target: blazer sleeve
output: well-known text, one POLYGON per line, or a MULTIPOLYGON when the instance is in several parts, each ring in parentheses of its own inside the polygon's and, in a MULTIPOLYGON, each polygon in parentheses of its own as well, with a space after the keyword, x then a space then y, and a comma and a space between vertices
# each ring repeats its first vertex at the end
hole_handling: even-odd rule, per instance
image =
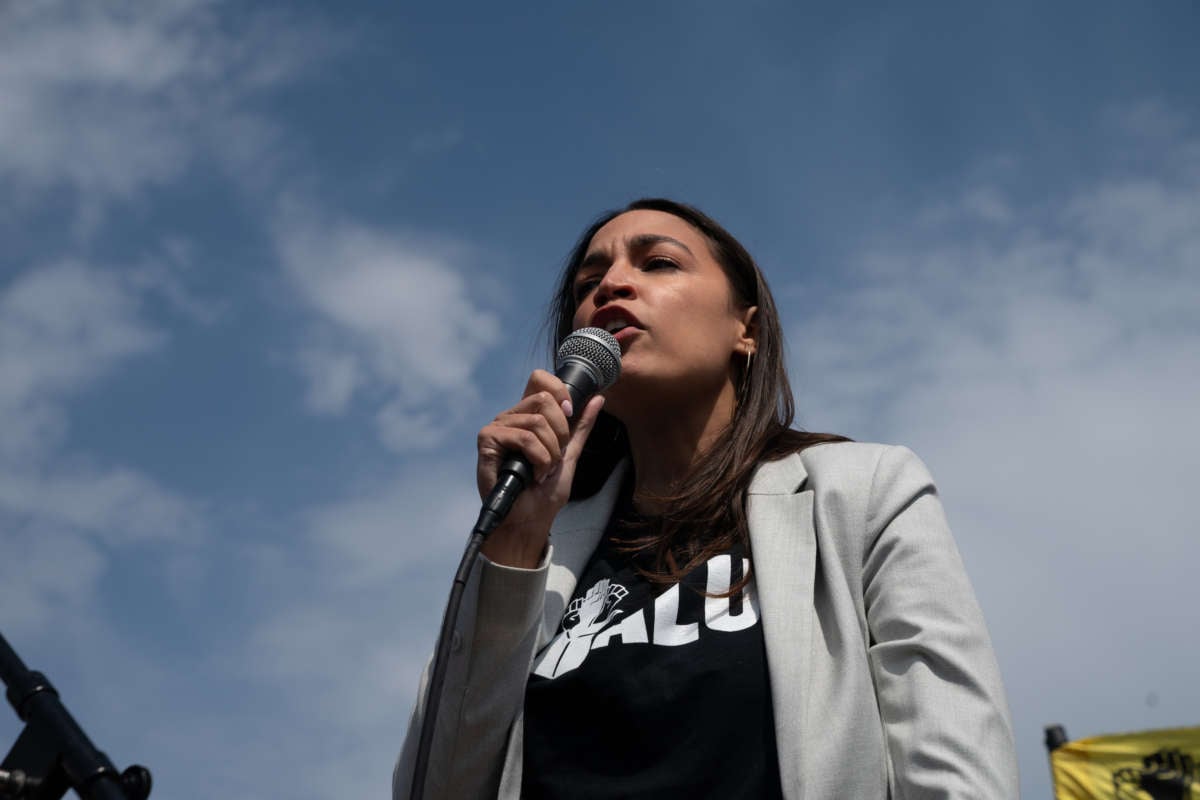
MULTIPOLYGON (((468 580, 458 618, 454 623, 454 637, 430 755, 424 795, 429 800, 467 800, 497 796, 510 727, 523 706, 525 686, 540 624, 550 557, 549 551, 538 569, 529 570, 500 566, 481 556, 468 580)), ((393 776, 392 800, 406 800, 410 794, 432 663, 432 658, 421 678, 418 698, 393 776)))
POLYGON ((871 485, 867 513, 868 536, 863 575, 870 661, 890 759, 892 792, 896 800, 933 800, 937 798, 1017 798, 1019 793, 1014 741, 1002 683, 986 627, 927 468, 909 449, 890 446, 879 456, 871 485))

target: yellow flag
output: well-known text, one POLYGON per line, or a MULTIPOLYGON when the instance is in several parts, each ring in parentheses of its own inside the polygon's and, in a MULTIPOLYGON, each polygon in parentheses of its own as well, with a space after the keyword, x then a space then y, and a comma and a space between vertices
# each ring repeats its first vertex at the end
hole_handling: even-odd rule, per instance
POLYGON ((1200 800, 1200 727, 1155 730, 1125 734, 1099 736, 1065 743, 1050 753, 1056 800, 1200 800))

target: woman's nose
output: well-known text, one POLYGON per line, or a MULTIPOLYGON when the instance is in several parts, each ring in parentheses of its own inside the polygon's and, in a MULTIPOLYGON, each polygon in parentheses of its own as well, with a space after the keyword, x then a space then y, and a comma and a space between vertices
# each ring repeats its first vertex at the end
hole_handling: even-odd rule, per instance
POLYGON ((605 273, 595 291, 594 302, 598 306, 615 299, 628 299, 636 296, 636 271, 630 265, 619 262, 613 264, 605 273))

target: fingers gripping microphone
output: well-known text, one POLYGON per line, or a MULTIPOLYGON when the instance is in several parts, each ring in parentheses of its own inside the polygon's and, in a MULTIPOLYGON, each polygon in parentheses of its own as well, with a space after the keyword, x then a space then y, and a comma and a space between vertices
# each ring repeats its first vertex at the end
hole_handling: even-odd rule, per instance
MULTIPOLYGON (((555 375, 566 384, 574 412, 579 414, 592 395, 609 387, 616 381, 620 373, 620 347, 614 336, 601 328, 590 327, 574 331, 563 340, 557 352, 555 375)), ((497 482, 485 501, 475 531, 486 534, 501 522, 510 510, 517 496, 533 479, 532 469, 524 457, 518 454, 510 454, 499 468, 497 482)))

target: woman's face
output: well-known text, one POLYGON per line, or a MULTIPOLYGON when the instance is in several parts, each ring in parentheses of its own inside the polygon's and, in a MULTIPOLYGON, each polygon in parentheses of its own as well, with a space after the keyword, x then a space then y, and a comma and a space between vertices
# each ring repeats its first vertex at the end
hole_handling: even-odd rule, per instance
POLYGON ((656 210, 636 210, 621 214, 596 231, 573 282, 576 306, 573 322, 576 329, 591 326, 609 329, 616 336, 622 351, 622 378, 606 393, 610 410, 620 416, 621 407, 633 398, 624 397, 639 387, 681 397, 708 398, 733 384, 733 358, 740 360, 754 347, 752 323, 755 308, 738 306, 725 272, 712 255, 708 239, 683 219, 656 210))

